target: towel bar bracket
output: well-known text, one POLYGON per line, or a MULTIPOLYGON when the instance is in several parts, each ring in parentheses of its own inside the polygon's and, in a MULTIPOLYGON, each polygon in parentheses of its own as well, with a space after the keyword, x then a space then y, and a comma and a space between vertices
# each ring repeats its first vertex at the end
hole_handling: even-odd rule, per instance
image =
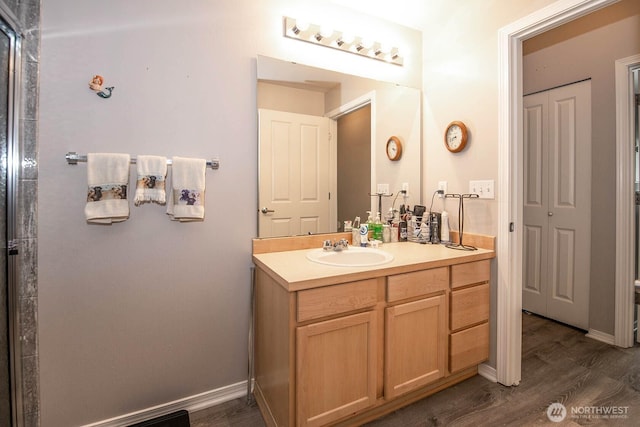
MULTIPOLYGON (((87 155, 80 155, 75 152, 68 152, 65 156, 66 160, 69 165, 77 165, 78 162, 87 162, 87 155)), ((207 161, 207 167, 211 168, 211 169, 215 170, 219 169, 220 165, 220 161, 217 159, 212 159, 207 161)), ((136 164, 136 158, 132 157, 131 160, 131 164, 136 164)), ((167 159, 167 165, 171 165, 172 163, 171 159, 167 159)))
POLYGON ((78 154, 75 152, 69 152, 65 155, 66 161, 67 159, 68 164, 73 165, 77 165, 78 161, 78 154))

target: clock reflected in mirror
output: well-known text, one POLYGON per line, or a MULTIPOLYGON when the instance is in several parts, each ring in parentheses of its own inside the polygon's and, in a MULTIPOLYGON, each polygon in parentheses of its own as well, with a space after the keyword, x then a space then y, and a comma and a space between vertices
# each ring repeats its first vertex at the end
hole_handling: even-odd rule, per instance
POLYGON ((391 136, 387 142, 386 149, 386 153, 388 158, 392 161, 396 161, 400 159, 402 155, 402 144, 399 138, 395 136, 391 136))

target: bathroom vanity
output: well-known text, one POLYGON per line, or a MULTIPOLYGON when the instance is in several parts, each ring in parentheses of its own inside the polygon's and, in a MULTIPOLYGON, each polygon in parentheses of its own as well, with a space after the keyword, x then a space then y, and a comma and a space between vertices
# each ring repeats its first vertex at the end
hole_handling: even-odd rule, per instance
POLYGON ((494 257, 493 238, 481 236, 478 251, 458 251, 439 245, 422 245, 410 242, 385 244, 380 248, 392 255, 394 259, 383 264, 365 267, 323 265, 309 260, 306 254, 322 245, 304 238, 254 240, 255 286, 255 383, 254 394, 267 426, 284 426, 360 425, 477 374, 477 365, 489 357, 489 302, 490 260, 494 257))

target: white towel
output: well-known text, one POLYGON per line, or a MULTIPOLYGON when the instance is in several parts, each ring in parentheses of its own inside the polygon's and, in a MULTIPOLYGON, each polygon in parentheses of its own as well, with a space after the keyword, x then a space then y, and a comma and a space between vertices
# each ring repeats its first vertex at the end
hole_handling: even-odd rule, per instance
POLYGON ((184 222, 189 221, 199 221, 204 220, 206 160, 189 158, 173 157, 172 161, 171 182, 171 188, 167 205, 167 213, 172 218, 170 219, 184 222))
POLYGON ((154 202, 160 204, 165 204, 166 200, 165 182, 167 171, 167 158, 162 156, 138 155, 137 160, 137 174, 136 189, 134 199, 134 204, 138 206, 143 203, 148 202, 154 202))
POLYGON ((87 153, 87 167, 88 189, 87 202, 85 208, 85 217, 88 222, 95 223, 109 224, 126 220, 129 216, 129 207, 127 197, 130 166, 130 154, 98 153, 87 153))

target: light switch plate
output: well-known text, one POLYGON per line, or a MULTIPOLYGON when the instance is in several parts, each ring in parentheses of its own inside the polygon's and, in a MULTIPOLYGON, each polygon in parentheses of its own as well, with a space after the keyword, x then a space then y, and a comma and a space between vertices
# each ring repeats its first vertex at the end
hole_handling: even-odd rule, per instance
POLYGON ((381 194, 388 195, 389 193, 389 184, 377 184, 377 194, 381 194))
POLYGON ((478 194, 480 199, 495 199, 494 184, 494 180, 474 180, 469 182, 469 193, 474 194, 478 194))

